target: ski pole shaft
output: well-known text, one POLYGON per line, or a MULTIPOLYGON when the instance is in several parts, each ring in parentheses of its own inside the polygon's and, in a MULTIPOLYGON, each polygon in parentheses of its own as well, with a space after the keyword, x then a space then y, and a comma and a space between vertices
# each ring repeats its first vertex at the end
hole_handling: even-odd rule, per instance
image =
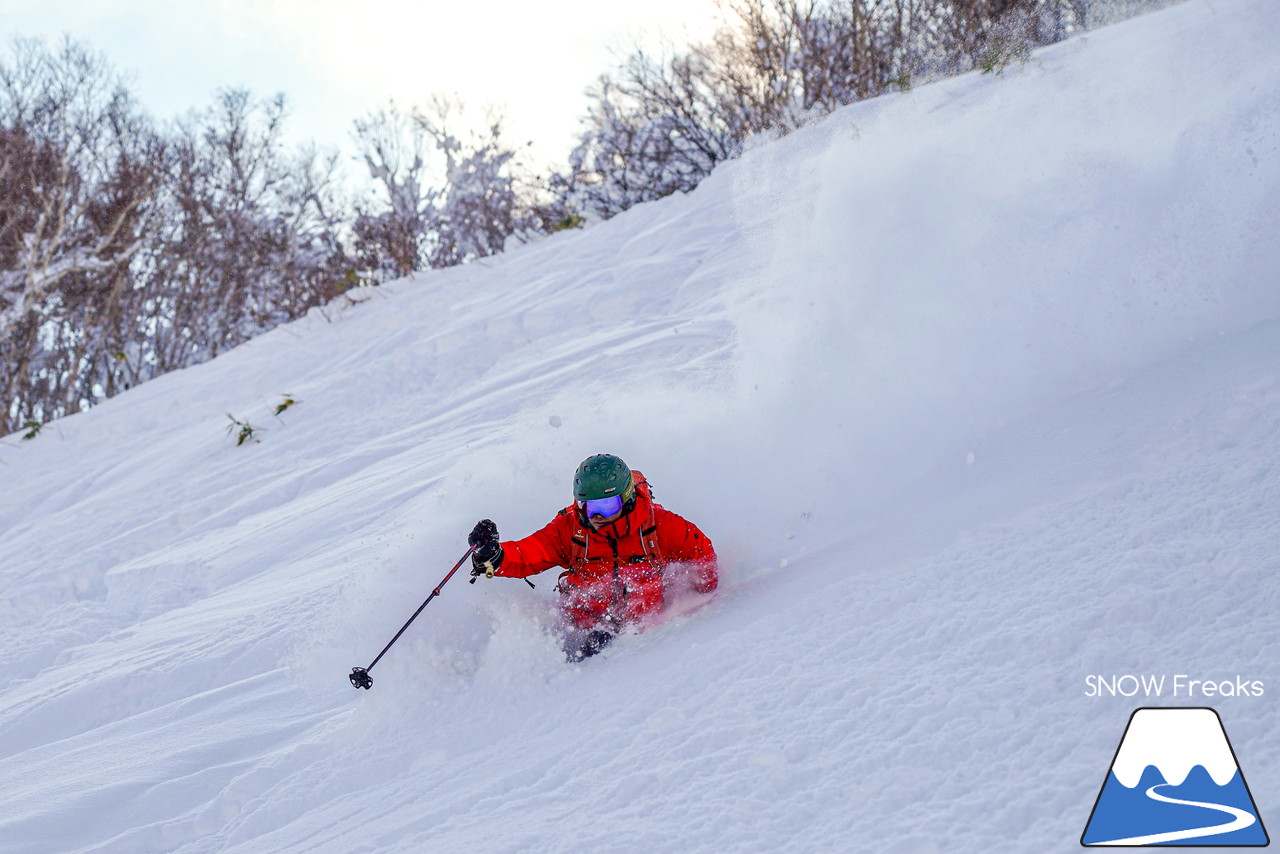
POLYGON ((473 551, 470 547, 467 551, 425 600, 386 646, 366 669, 370 671, 390 648, 408 628, 430 601, 439 596, 443 587, 470 556, 473 551))
POLYGON ((403 634, 422 611, 433 599, 439 596, 443 587, 475 550, 472 546, 464 554, 407 621, 367 668, 355 667, 350 675, 350 680, 355 687, 369 689, 372 684, 372 680, 368 673, 403 634))

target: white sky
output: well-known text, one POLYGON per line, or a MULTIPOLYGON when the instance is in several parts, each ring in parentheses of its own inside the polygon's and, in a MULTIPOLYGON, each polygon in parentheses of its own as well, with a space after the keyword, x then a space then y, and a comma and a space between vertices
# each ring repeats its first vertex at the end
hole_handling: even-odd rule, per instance
POLYGON ((350 151, 350 122, 393 99, 402 106, 426 103, 430 93, 457 94, 472 108, 491 103, 504 108, 509 143, 533 142, 534 163, 562 162, 573 142, 577 121, 587 103, 582 91, 614 62, 611 49, 624 49, 638 38, 668 37, 680 45, 707 36, 714 27, 715 0, 541 0, 537 2, 408 0, 121 0, 0 0, 0 37, 40 35, 56 39, 65 32, 105 53, 116 68, 134 74, 133 91, 155 116, 167 118, 209 103, 216 88, 244 86, 262 98, 283 91, 289 98, 291 136, 350 151))

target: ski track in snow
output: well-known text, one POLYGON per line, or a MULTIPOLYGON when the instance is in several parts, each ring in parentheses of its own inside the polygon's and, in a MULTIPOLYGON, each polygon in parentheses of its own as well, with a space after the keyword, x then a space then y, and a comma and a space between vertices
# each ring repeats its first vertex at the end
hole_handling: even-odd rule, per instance
POLYGON ((1186 806, 1199 807, 1232 815, 1232 821, 1204 827, 1132 837, 1090 844, 1104 846, 1143 846, 1215 836, 1248 828, 1257 821, 1252 813, 1228 805, 1216 804, 1171 798, 1155 791, 1167 783, 1150 787, 1145 794, 1152 799, 1161 802, 1186 806))
MULTIPOLYGON (((1000 77, 965 76, 852 107, 721 168, 696 191, 477 264, 413 277, 317 312, 198 367, 163 377, 46 429, 38 441, 0 443, 0 639, 7 653, 0 702, 0 852, 494 852, 893 851, 897 853, 1073 851, 1124 722, 1140 698, 1085 698, 1085 675, 1134 672, 1277 681, 1280 548, 1280 245, 1280 9, 1266 0, 1197 0, 1051 47, 1000 77), (723 587, 577 668, 564 665, 553 633, 552 582, 452 581, 374 671, 373 691, 352 691, 345 674, 371 659, 461 554, 474 520, 492 516, 507 538, 535 530, 568 501, 568 478, 580 458, 609 449, 647 473, 660 503, 699 522, 723 558, 723 587), (225 432, 228 412, 267 429, 239 449, 225 432), (284 393, 301 401, 277 420, 269 413, 284 393)), ((1215 699, 1264 816, 1280 810, 1280 743, 1271 695, 1215 699)))

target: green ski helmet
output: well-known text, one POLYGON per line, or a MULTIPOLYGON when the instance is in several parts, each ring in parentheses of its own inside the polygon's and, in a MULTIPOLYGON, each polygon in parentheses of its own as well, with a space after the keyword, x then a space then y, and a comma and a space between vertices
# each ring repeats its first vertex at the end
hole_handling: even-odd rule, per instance
POLYGON ((597 454, 586 459, 578 467, 574 477, 573 490, 575 503, 595 499, 606 498, 616 495, 621 495, 625 507, 634 507, 635 485, 630 469, 623 460, 613 454, 597 454))

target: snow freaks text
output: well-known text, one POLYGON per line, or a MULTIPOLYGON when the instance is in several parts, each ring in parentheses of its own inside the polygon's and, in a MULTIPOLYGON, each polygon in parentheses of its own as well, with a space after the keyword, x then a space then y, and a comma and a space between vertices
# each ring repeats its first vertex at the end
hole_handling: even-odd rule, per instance
POLYGON ((1234 679, 1220 680, 1195 679, 1185 674, 1177 674, 1172 676, 1148 674, 1133 674, 1111 675, 1091 674, 1085 677, 1085 697, 1132 697, 1136 696, 1186 698, 1249 697, 1263 697, 1266 689, 1262 680, 1250 680, 1238 675, 1234 679))

